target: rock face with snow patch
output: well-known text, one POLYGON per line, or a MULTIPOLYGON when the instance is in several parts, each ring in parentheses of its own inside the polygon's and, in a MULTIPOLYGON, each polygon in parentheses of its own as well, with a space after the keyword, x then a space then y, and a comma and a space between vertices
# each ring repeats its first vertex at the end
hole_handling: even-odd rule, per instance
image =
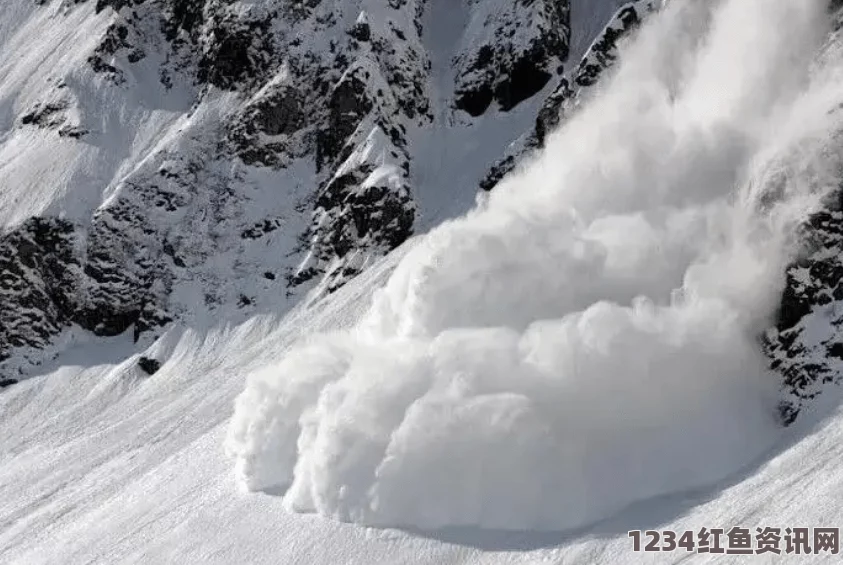
POLYGON ((808 249, 804 256, 788 268, 785 288, 780 306, 777 325, 766 334, 764 342, 766 351, 771 359, 771 368, 783 375, 783 398, 780 407, 782 419, 787 423, 795 421, 802 409, 828 385, 839 385, 843 379, 843 337, 840 332, 843 322, 843 220, 843 194, 837 193, 824 211, 813 216, 805 228, 808 249))
MULTIPOLYGON (((778 312, 777 323, 762 339, 764 351, 771 360, 770 368, 782 375, 782 396, 779 408, 781 419, 787 425, 792 424, 800 415, 828 386, 839 386, 843 380, 843 308, 840 303, 843 299, 843 189, 838 188, 824 204, 823 209, 811 217, 801 230, 804 245, 800 258, 787 268, 785 286, 778 312)), ((830 2, 833 26, 838 42, 843 29, 843 7, 838 0, 830 2)))
POLYGON ((569 76, 562 76, 557 85, 541 106, 532 131, 523 134, 508 147, 504 155, 492 166, 487 174, 480 182, 481 189, 490 190, 527 155, 543 147, 546 135, 560 124, 564 117, 572 111, 612 66, 617 59, 619 42, 637 28, 643 19, 658 6, 655 0, 639 0, 622 6, 595 40, 575 69, 569 76))
POLYGON ((74 317, 74 293, 80 273, 80 267, 74 253, 75 235, 73 225, 57 219, 32 218, 12 232, 0 237, 0 304, 5 305, 0 310, 0 363, 7 360, 16 352, 24 356, 47 346, 74 317))
POLYGON ((568 58, 570 8, 567 3, 554 0, 508 0, 478 1, 469 2, 479 8, 473 11, 469 26, 477 29, 470 35, 472 42, 455 60, 457 74, 454 105, 472 116, 481 116, 494 101, 502 111, 508 111, 521 102, 538 93, 561 69, 562 62, 568 58))

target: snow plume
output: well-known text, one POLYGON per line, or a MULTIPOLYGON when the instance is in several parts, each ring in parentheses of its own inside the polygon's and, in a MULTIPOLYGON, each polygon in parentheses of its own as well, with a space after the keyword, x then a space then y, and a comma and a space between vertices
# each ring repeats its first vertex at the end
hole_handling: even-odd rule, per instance
POLYGON ((566 529, 600 519, 638 499, 711 483, 749 463, 771 445, 778 433, 776 408, 779 377, 768 372, 757 340, 773 316, 782 286, 784 264, 793 257, 796 227, 839 180, 835 138, 843 120, 840 52, 827 39, 825 3, 818 0, 675 0, 647 24, 627 49, 615 74, 583 110, 549 139, 545 152, 502 184, 474 211, 433 231, 406 256, 355 330, 312 338, 289 352, 279 365, 251 377, 238 401, 227 445, 246 488, 284 493, 287 507, 374 525, 410 525, 428 529, 459 525, 507 529, 566 529))

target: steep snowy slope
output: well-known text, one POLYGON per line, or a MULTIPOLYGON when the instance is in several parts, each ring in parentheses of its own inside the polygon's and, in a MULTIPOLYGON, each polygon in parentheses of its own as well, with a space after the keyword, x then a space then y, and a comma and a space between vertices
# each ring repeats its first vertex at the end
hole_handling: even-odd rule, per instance
MULTIPOLYGON (((477 182, 513 138, 525 131, 568 56, 570 10, 567 2, 447 2, 443 0, 324 2, 117 1, 14 0, 1 6, 3 60, 0 67, 0 239, 0 260, 7 275, 0 282, 0 373, 17 379, 71 341, 79 328, 106 337, 129 331, 148 343, 173 322, 242 321, 260 312, 284 310, 316 286, 320 295, 334 290, 412 234, 471 207, 477 182)), ((595 29, 589 27, 573 35, 580 42, 595 29)), ((613 4, 600 3, 601 14, 613 4)))

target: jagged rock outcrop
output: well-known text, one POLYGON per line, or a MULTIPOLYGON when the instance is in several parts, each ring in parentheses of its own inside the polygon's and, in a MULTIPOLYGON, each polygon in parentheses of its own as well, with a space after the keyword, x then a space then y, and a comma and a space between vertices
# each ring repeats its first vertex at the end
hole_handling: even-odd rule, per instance
POLYGON ((456 79, 454 106, 473 116, 481 116, 494 101, 504 112, 536 94, 562 69, 562 62, 567 59, 570 36, 570 5, 556 0, 502 0, 482 1, 474 0, 471 4, 482 4, 482 9, 476 10, 469 25, 478 29, 471 35, 473 42, 455 59, 456 79))
POLYGON ((78 226, 58 218, 37 217, 0 236, 0 304, 9 305, 0 310, 0 363, 9 360, 15 352, 26 359, 6 365, 16 367, 23 365, 29 357, 36 359, 40 350, 47 349, 53 340, 74 325, 101 336, 119 335, 134 325, 136 334, 146 327, 157 327, 172 320, 152 307, 148 295, 152 282, 138 279, 137 273, 143 270, 142 260, 137 270, 126 269, 132 261, 115 261, 115 255, 126 250, 114 245, 116 239, 102 236, 94 228, 85 241, 78 226))
MULTIPOLYGON (((784 288, 775 326, 762 337, 763 349, 770 359, 770 368, 782 375, 781 399, 779 410, 782 421, 789 426, 829 386, 839 386, 843 381, 843 312, 841 305, 843 299, 843 188, 838 187, 801 229, 802 252, 797 260, 787 268, 784 288)), ((839 41, 843 27, 843 2, 833 0, 829 6, 834 31, 839 41)))
POLYGON ((79 258, 74 251, 78 244, 74 226, 68 222, 54 218, 31 218, 13 231, 0 234, 0 302, 3 306, 0 310, 0 364, 16 354, 27 358, 45 347, 73 321, 81 276, 79 258))
POLYGON ((316 201, 316 221, 301 238, 302 250, 310 249, 306 259, 289 278, 293 286, 307 281, 325 272, 325 290, 331 292, 359 273, 373 257, 380 256, 404 242, 412 233, 415 212, 408 181, 408 159, 404 149, 395 145, 382 129, 376 127, 346 160, 334 176, 321 190, 316 201), (377 150, 385 147, 389 148, 378 155, 377 150))
POLYGON ((780 406, 781 418, 788 424, 793 422, 807 403, 820 394, 825 386, 843 381, 843 311, 840 306, 843 295, 843 192, 837 192, 824 210, 814 215, 804 229, 807 250, 803 256, 787 268, 786 281, 776 326, 764 336, 764 349, 771 359, 771 368, 783 375, 783 399, 780 406))
POLYGON ((496 185, 527 155, 543 146, 546 135, 560 124, 565 115, 569 114, 614 63, 618 55, 618 45, 621 40, 635 30, 644 18, 658 7, 656 0, 638 0, 623 5, 596 39, 572 73, 559 79, 558 84, 542 105, 538 113, 533 129, 515 140, 508 148, 504 156, 499 159, 480 182, 480 187, 485 190, 490 190, 496 185))

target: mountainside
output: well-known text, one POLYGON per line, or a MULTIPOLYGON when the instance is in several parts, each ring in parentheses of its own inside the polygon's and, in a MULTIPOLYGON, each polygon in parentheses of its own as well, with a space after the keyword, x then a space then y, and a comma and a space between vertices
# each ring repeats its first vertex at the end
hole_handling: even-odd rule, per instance
POLYGON ((564 71, 578 65, 573 81, 581 86, 611 60, 612 42, 636 21, 644 3, 625 5, 581 62, 582 52, 621 2, 500 1, 287 2, 59 0, 34 3, 15 1, 3 5, 0 49, 9 54, 0 67, 1 140, 0 260, 5 274, 0 281, 0 375, 15 379, 73 340, 74 327, 105 337, 128 331, 148 343, 172 322, 241 321, 259 312, 281 312, 315 288, 311 299, 331 292, 413 234, 470 206, 476 185, 507 146, 535 121, 549 124, 561 94, 571 91, 564 71))
POLYGON ((694 551, 633 552, 630 531, 827 526, 842 518, 840 449, 843 417, 843 1, 822 0, 8 0, 0 7, 0 324, 0 561, 28 565, 57 563, 580 563, 703 562, 724 556, 694 551))
MULTIPOLYGON (((282 312, 309 293, 311 301, 330 293, 418 231, 469 208, 475 185, 487 191, 543 145, 547 135, 571 114, 616 60, 618 44, 658 5, 654 0, 597 3, 556 1, 502 3, 489 0, 455 4, 445 1, 268 3, 160 0, 6 3, 1 48, 26 54, 3 62, 0 101, 5 124, 0 149, 3 184, 0 245, 0 377, 16 380, 73 341, 80 330, 104 337, 128 332, 148 344, 171 323, 238 322, 260 312, 282 312)), ((818 215, 821 259, 808 272, 794 266, 783 299, 782 318, 765 345, 785 382, 784 418, 792 422, 803 400, 836 378, 837 339, 802 335, 830 298, 841 277, 830 249, 837 249, 833 204, 825 221, 818 215)))

